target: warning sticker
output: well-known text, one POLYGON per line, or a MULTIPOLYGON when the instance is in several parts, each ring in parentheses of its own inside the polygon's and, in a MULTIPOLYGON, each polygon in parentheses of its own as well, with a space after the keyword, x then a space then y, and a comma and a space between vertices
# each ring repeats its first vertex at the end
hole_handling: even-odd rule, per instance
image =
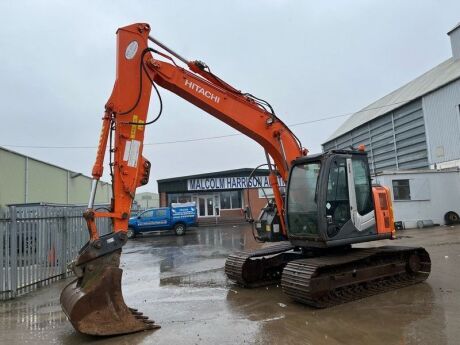
POLYGON ((128 160, 128 166, 132 167, 136 167, 138 162, 139 153, 140 145, 140 141, 136 140, 132 140, 130 147, 129 155, 128 160))
POLYGON ((129 157, 129 153, 131 146, 131 141, 126 141, 124 153, 123 158, 124 161, 127 161, 129 157))
POLYGON ((133 141, 126 141, 125 150, 123 156, 123 161, 127 161, 127 165, 130 167, 136 167, 138 162, 140 145, 140 141, 136 140, 131 140, 133 141))

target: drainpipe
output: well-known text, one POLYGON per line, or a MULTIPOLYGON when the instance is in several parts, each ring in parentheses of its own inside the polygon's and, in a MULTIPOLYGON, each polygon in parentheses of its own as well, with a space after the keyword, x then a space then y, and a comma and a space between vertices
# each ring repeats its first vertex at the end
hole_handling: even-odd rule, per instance
POLYGON ((24 203, 28 203, 29 195, 29 175, 28 177, 29 171, 29 161, 28 157, 25 157, 25 178, 24 182, 25 186, 24 193, 24 203))
POLYGON ((67 175, 66 192, 66 203, 68 206, 69 202, 69 187, 70 189, 69 185, 70 173, 67 169, 67 175))

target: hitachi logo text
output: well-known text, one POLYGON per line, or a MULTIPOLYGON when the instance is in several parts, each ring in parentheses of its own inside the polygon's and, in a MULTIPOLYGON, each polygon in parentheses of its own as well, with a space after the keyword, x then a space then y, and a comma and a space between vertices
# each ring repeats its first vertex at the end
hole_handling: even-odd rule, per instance
POLYGON ((186 79, 185 80, 185 86, 187 86, 196 92, 203 95, 207 98, 215 102, 215 103, 219 103, 220 101, 220 97, 217 96, 206 90, 200 86, 186 79))

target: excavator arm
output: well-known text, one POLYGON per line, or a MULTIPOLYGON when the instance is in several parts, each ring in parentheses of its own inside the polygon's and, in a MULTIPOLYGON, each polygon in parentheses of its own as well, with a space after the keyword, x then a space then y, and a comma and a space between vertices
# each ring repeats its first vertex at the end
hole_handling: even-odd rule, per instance
MULTIPOLYGON (((195 61, 189 62, 182 58, 192 71, 178 66, 171 57, 147 47, 148 39, 159 42, 148 35, 150 30, 148 24, 136 24, 118 29, 117 60, 117 77, 113 91, 106 107, 96 160, 93 170, 93 185, 88 210, 85 214, 92 240, 98 240, 94 219, 98 217, 111 217, 114 222, 114 232, 126 231, 128 224, 128 216, 136 188, 147 183, 150 167, 148 160, 142 157, 143 142, 152 85, 154 83, 176 94, 234 128, 259 143, 273 160, 275 169, 270 169, 270 182, 273 188, 277 207, 281 212, 284 208, 278 184, 277 173, 286 182, 291 162, 307 153, 296 137, 286 125, 272 113, 262 107, 255 96, 241 93, 207 70, 203 63, 195 61), (102 175, 104 158, 112 129, 114 133, 114 144, 109 151, 115 156, 111 165, 114 191, 113 210, 108 213, 97 213, 92 210, 97 182, 102 175), (157 57, 168 58, 169 62, 161 60, 157 57)), ((282 232, 286 234, 284 222, 281 221, 282 232)), ((172 52, 169 48, 160 43, 162 47, 172 52)))
POLYGON ((274 113, 269 104, 249 94, 240 92, 213 74, 205 64, 199 61, 188 61, 149 35, 150 29, 149 24, 136 24, 117 29, 117 42, 116 81, 111 95, 106 105, 96 159, 92 172, 93 180, 88 208, 84 214, 90 235, 90 240, 81 250, 72 267, 78 278, 66 287, 61 294, 61 303, 65 312, 76 329, 82 333, 98 335, 110 335, 128 333, 159 327, 140 313, 126 306, 121 293, 121 270, 118 266, 122 247, 126 242, 129 215, 136 188, 148 183, 151 164, 142 154, 145 129, 159 117, 149 122, 147 116, 152 86, 158 85, 174 93, 256 141, 264 148, 270 172, 269 178, 274 194, 283 234, 287 234, 283 216, 284 204, 278 184, 278 175, 286 182, 292 161, 307 154, 307 150, 302 148, 300 141, 274 113), (113 192, 112 204, 109 212, 99 212, 93 208, 98 180, 102 177, 105 155, 108 150, 110 158, 110 173, 112 178, 113 192), (114 231, 109 235, 99 236, 95 221, 101 217, 111 217, 114 231), (189 70, 177 65, 171 56, 148 47, 148 40, 153 42, 187 65, 189 70))

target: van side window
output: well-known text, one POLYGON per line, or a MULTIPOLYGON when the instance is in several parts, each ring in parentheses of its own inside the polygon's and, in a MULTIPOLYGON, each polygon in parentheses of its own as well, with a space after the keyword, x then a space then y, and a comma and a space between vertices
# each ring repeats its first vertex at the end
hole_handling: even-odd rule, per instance
POLYGON ((168 212, 164 209, 159 209, 161 210, 156 210, 156 217, 166 217, 167 213, 168 212))
POLYGON ((148 210, 150 211, 147 211, 141 214, 140 217, 143 218, 149 218, 153 217, 153 210, 148 210))

